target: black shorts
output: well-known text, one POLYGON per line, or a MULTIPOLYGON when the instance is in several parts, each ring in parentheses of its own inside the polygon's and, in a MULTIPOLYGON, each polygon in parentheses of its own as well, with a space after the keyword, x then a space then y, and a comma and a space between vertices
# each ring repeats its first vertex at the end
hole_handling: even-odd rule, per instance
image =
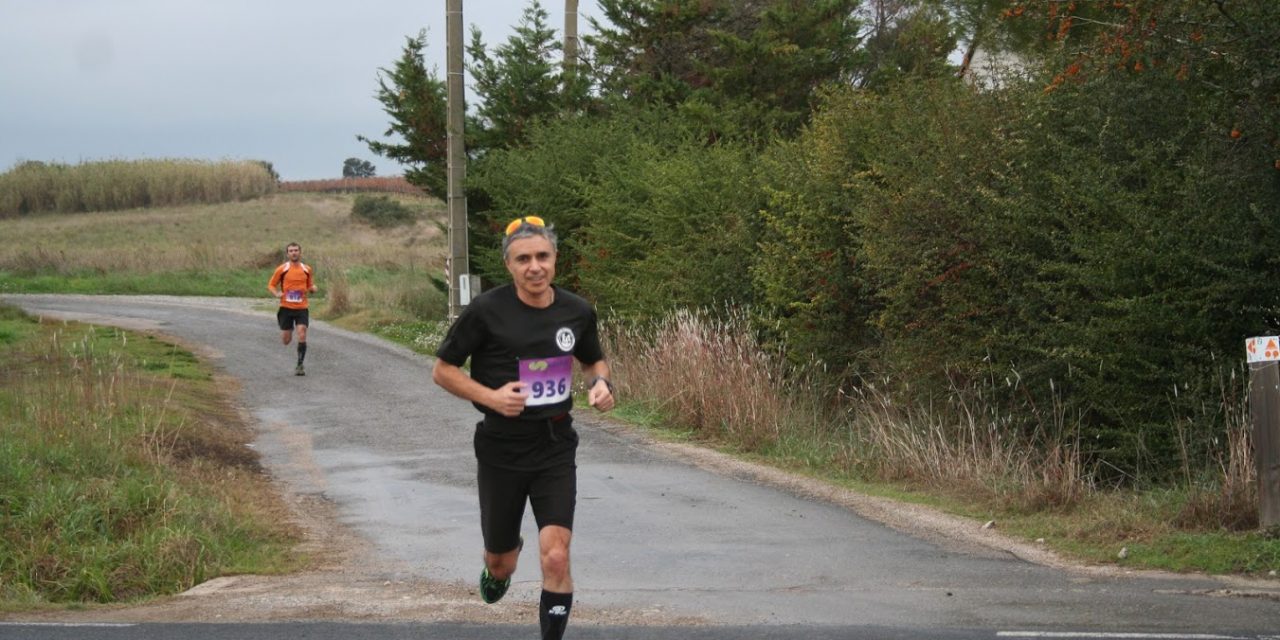
POLYGON ((570 463, 534 471, 521 471, 505 469, 478 462, 478 481, 482 531, 485 549, 492 553, 505 553, 517 549, 526 500, 532 507, 538 529, 553 524, 572 530, 576 499, 576 464, 570 463))
POLYGON ((277 313, 277 319, 279 328, 285 331, 292 330, 296 325, 309 326, 309 309, 292 309, 280 307, 277 313))

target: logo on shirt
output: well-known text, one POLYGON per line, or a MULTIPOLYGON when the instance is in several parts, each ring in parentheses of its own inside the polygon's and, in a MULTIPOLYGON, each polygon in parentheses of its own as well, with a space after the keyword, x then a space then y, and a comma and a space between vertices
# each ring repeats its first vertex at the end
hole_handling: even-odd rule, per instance
POLYGON ((571 351, 575 344, 575 338, 571 329, 567 328, 560 328, 556 334, 556 341, 557 345, 562 351, 567 352, 571 351))

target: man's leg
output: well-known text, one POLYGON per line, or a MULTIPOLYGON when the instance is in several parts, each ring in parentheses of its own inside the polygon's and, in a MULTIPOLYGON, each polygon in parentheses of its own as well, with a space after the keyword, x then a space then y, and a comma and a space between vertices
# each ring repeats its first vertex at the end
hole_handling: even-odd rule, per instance
POLYGON ((544 640, 560 640, 565 632, 572 604, 574 587, 570 570, 570 547, 576 502, 576 466, 570 463, 542 471, 530 490, 530 501, 539 527, 540 557, 543 580, 539 608, 539 617, 544 640))
POLYGON ((285 308, 282 307, 277 310, 277 322, 281 332, 282 344, 287 345, 290 343, 294 326, 293 319, 285 308))
POLYGON ((571 530, 557 525, 547 525, 539 531, 541 565, 543 576, 543 588, 554 592, 567 593, 572 592, 573 586, 570 570, 570 555, 569 550, 572 534, 571 530))
POLYGON ((540 555, 543 578, 543 587, 540 599, 539 616, 543 640, 560 640, 563 636, 568 620, 573 598, 573 586, 570 570, 570 557, 569 550, 572 534, 571 530, 557 525, 549 525, 542 528, 539 535, 541 551, 540 555))
POLYGON ((521 547, 517 546, 518 547, 510 551, 502 553, 494 553, 487 550, 484 553, 484 563, 491 576, 498 580, 505 580, 511 577, 514 573, 517 567, 519 555, 521 547))
POLYGON ((297 354, 298 352, 297 366, 300 370, 303 365, 303 362, 305 358, 307 349, 307 336, 308 324, 298 324, 296 328, 298 336, 297 354))
POLYGON ((501 469, 478 462, 477 476, 482 532, 484 543, 484 569, 481 574, 480 587, 482 600, 490 604, 497 602, 505 595, 517 566, 518 558, 523 542, 519 534, 525 506, 529 473, 501 469))

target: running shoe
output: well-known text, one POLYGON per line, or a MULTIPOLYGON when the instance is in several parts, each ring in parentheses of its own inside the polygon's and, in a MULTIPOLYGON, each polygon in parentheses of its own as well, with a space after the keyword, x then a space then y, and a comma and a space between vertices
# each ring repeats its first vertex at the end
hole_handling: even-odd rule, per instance
MULTIPOLYGON (((480 594, 483 601, 487 604, 493 604, 499 601, 506 593, 511 583, 510 577, 504 580, 498 580, 491 575, 486 566, 482 571, 480 578, 480 594)), ((520 536, 518 545, 516 549, 517 553, 522 550, 524 542, 523 536, 520 536)))
POLYGON ((294 372, 296 376, 305 376, 305 371, 303 366, 300 362, 296 367, 294 372))
POLYGON ((491 576, 486 566, 482 571, 480 578, 480 594, 483 601, 487 604, 493 604, 497 602, 505 595, 511 583, 511 579, 498 580, 491 576))

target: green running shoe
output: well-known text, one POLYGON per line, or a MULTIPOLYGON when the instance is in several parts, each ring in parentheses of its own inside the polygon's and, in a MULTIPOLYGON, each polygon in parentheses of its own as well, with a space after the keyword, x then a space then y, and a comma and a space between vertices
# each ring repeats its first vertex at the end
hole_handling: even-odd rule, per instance
POLYGON ((302 364, 300 362, 296 367, 294 372, 296 376, 305 376, 305 371, 302 364))
MULTIPOLYGON (((480 586, 480 594, 483 601, 487 604, 493 604, 499 601, 505 594, 509 588, 511 583, 511 579, 498 580, 491 575, 486 566, 482 571, 479 582, 480 586)), ((518 545, 516 549, 517 553, 522 550, 524 542, 523 536, 520 536, 518 545)))
POLYGON ((493 604, 499 601, 506 593, 511 583, 511 579, 499 580, 492 577, 486 567, 482 571, 480 578, 480 594, 483 601, 487 604, 493 604))

